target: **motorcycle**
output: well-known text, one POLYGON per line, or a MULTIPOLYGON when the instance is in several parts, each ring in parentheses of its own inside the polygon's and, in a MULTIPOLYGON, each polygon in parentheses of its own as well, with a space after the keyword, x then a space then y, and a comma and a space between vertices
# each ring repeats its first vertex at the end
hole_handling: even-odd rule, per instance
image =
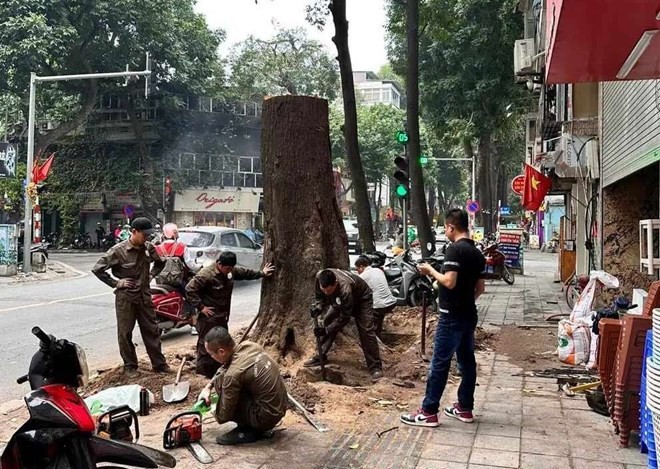
POLYGON ((437 293, 428 277, 421 274, 417 268, 417 263, 430 263, 438 271, 441 267, 441 260, 435 256, 415 262, 411 258, 409 250, 398 256, 394 257, 390 263, 386 266, 387 256, 382 252, 371 252, 365 254, 372 262, 372 267, 380 268, 385 274, 390 289, 397 302, 397 306, 422 306, 424 295, 427 300, 427 304, 433 311, 437 310, 437 293))
MULTIPOLYGON (((33 243, 30 250, 31 254, 40 253, 44 256, 46 260, 49 258, 49 253, 48 251, 49 247, 49 243, 43 241, 39 243, 33 243)), ((20 244, 19 242, 17 257, 19 264, 22 264, 23 258, 23 254, 24 250, 22 242, 20 244)))
POLYGON ((99 467, 113 467, 106 464, 126 465, 143 468, 175 467, 177 461, 169 454, 138 444, 102 438, 96 435, 95 422, 85 403, 75 389, 87 383, 88 369, 84 352, 77 344, 44 333, 39 327, 33 327, 32 332, 40 341, 39 349, 32 358, 28 374, 17 379, 18 384, 29 382, 31 390, 24 399, 29 411, 29 419, 12 436, 0 458, 0 468, 5 469, 89 469, 99 467))
POLYGON ((88 232, 83 234, 80 234, 74 238, 73 245, 72 243, 73 248, 78 249, 83 249, 92 248, 93 244, 91 237, 88 232))
POLYGON ((494 243, 484 249, 483 253, 486 259, 486 269, 484 277, 485 279, 498 280, 504 280, 508 285, 513 285, 515 281, 515 277, 513 272, 506 264, 506 260, 505 256, 498 248, 498 244, 494 243))
POLYGON ((116 244, 116 240, 113 233, 108 233, 102 238, 101 243, 101 249, 103 250, 107 250, 109 249, 116 244))
MULTIPOLYGON (((174 329, 177 329, 188 325, 193 327, 195 309, 186 299, 180 290, 176 287, 169 285, 158 284, 150 286, 152 301, 157 319, 158 325, 162 335, 174 329)), ((202 266, 200 259, 204 252, 198 251, 195 262, 199 264, 200 270, 202 266)), ((195 272, 188 272, 188 278, 183 279, 185 284, 195 272)))

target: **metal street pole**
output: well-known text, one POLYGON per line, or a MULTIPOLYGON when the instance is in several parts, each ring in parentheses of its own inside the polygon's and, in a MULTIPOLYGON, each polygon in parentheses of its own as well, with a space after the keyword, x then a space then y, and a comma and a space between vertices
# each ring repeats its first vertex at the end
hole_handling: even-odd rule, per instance
POLYGON ((29 104, 28 127, 27 167, 25 191, 24 235, 23 236, 23 272, 27 273, 31 272, 31 255, 32 233, 32 202, 28 196, 27 189, 32 179, 32 175, 34 155, 35 121, 36 81, 37 77, 36 73, 32 72, 30 78, 29 104))
MULTIPOLYGON (((66 75, 44 76, 41 77, 32 72, 30 78, 29 112, 28 123, 27 173, 26 178, 26 191, 28 186, 32 181, 32 173, 34 162, 34 153, 36 101, 36 86, 38 82, 48 82, 80 80, 129 77, 138 76, 143 76, 147 77, 151 75, 150 62, 150 57, 148 51, 146 54, 146 67, 144 71, 134 71, 66 75)), ((27 273, 31 272, 32 217, 32 203, 25 192, 25 200, 23 258, 23 272, 27 273)), ((145 98, 148 97, 149 85, 148 78, 145 82, 145 98)))

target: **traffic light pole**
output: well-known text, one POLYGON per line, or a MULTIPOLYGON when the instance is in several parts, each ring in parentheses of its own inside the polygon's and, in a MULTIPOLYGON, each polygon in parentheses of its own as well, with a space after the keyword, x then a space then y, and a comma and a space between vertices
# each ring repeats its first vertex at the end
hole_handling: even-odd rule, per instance
MULTIPOLYGON (((32 202, 27 194, 27 189, 32 180, 32 174, 34 162, 35 126, 36 102, 36 87, 38 82, 48 82, 113 78, 140 76, 148 77, 152 73, 150 68, 149 57, 149 53, 146 54, 146 69, 143 71, 133 71, 69 75, 38 76, 33 71, 30 76, 28 127, 27 160, 27 168, 25 192, 24 233, 23 252, 23 273, 31 273, 32 221, 32 202)), ((145 79, 145 97, 148 96, 149 81, 145 79)))
MULTIPOLYGON (((402 205, 403 227, 403 247, 404 251, 407 251, 409 247, 408 232, 408 222, 407 218, 408 214, 408 197, 410 197, 410 194, 407 194, 402 200, 402 205)), ((404 156, 407 160, 408 156, 407 144, 404 147, 404 156)))

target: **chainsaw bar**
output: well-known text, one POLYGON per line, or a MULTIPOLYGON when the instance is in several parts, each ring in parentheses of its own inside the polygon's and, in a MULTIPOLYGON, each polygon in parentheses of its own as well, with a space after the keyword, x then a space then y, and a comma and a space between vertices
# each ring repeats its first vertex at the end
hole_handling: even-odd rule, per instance
POLYGON ((193 442, 186 445, 191 453, 200 463, 205 464, 210 464, 214 462, 214 459, 202 445, 200 442, 193 442))

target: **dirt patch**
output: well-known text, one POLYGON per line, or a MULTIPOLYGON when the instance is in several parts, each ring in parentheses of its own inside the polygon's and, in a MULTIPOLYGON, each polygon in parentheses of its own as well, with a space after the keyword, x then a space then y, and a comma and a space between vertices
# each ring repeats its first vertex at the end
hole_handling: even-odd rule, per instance
POLYGON ((561 363, 555 353, 557 345, 557 329, 547 328, 521 327, 513 325, 505 325, 491 338, 492 347, 497 353, 506 355, 511 358, 511 362, 527 371, 540 370, 559 367, 561 363))

